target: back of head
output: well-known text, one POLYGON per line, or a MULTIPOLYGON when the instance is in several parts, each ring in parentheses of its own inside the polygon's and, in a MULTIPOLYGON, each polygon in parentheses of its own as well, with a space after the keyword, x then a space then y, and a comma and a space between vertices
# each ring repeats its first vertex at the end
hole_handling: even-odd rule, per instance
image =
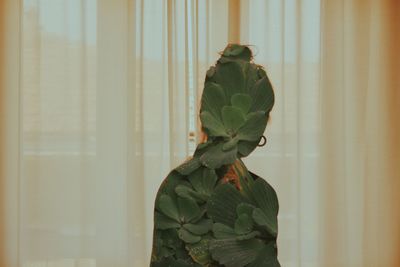
POLYGON ((252 52, 248 46, 234 44, 230 44, 225 48, 215 66, 213 66, 207 71, 204 88, 201 101, 200 116, 204 132, 208 135, 208 140, 206 144, 199 147, 201 149, 211 143, 219 147, 217 152, 224 157, 223 164, 229 164, 237 158, 245 157, 251 153, 257 146, 264 133, 268 120, 270 112, 274 103, 274 95, 272 86, 263 67, 252 62, 252 52))

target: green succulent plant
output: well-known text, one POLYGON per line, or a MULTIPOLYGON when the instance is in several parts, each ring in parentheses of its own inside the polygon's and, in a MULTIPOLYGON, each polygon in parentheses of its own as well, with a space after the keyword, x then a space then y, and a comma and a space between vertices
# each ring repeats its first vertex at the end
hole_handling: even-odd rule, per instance
POLYGON ((279 207, 276 192, 265 180, 247 170, 241 158, 249 155, 257 146, 264 133, 274 101, 273 89, 264 69, 252 62, 252 53, 248 46, 232 44, 225 48, 216 64, 207 71, 201 103, 200 114, 203 130, 207 136, 207 141, 198 145, 192 158, 173 170, 164 181, 159 190, 155 203, 153 249, 151 263, 152 267, 206 266, 211 267, 275 267, 279 266, 276 242, 278 231, 277 215, 279 207))

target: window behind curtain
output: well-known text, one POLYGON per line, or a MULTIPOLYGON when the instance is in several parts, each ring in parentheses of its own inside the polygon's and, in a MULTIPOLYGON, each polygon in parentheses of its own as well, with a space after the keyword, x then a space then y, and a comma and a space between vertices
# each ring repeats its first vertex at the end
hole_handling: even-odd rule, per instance
POLYGON ((200 1, 118 0, 108 1, 86 0, 24 0, 22 10, 22 42, 21 108, 22 112, 21 158, 19 248, 21 265, 25 267, 70 267, 109 267, 146 266, 149 261, 152 239, 153 203, 158 186, 171 169, 184 160, 193 152, 198 138, 198 103, 206 71, 227 43, 228 1, 200 1))

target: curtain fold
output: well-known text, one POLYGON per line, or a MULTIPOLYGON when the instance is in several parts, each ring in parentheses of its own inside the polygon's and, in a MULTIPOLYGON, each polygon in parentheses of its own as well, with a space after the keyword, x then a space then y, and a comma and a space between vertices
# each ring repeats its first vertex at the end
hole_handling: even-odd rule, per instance
MULTIPOLYGON (((387 75, 389 92, 387 98, 388 103, 386 111, 388 115, 389 127, 388 135, 389 159, 388 161, 390 177, 387 182, 392 185, 390 188, 390 198, 389 203, 400 203, 398 192, 400 188, 400 149, 395 149, 400 147, 400 123, 397 115, 400 114, 400 78, 399 74, 400 66, 400 55, 397 50, 400 46, 400 35, 399 31, 400 25, 400 15, 399 17, 400 7, 396 1, 388 1, 387 6, 387 10, 388 28, 386 29, 388 40, 388 48, 386 52, 386 56, 389 60, 387 65, 388 73, 387 75)), ((390 225, 391 243, 390 252, 393 257, 393 265, 400 266, 400 238, 400 229, 398 226, 400 223, 400 210, 396 204, 388 206, 390 210, 389 212, 392 225, 390 225)))
POLYGON ((20 173, 20 107, 19 103, 20 95, 20 26, 20 5, 19 1, 4 0, 0 2, 0 267, 18 266, 19 260, 18 256, 19 240, 18 241, 19 233, 18 229, 19 219, 19 182, 18 178, 20 173))
POLYGON ((254 45, 256 52, 256 60, 265 66, 276 91, 276 104, 271 114, 272 118, 267 130, 268 145, 256 151, 248 161, 249 167, 268 179, 277 190, 281 206, 279 218, 280 230, 278 241, 280 262, 285 266, 398 266, 398 223, 398 204, 399 176, 398 140, 396 136, 400 122, 394 117, 398 109, 399 91, 398 77, 392 74, 398 72, 398 58, 395 46, 400 34, 394 25, 398 25, 398 5, 392 1, 319 1, 303 0, 299 1, 241 1, 241 42, 254 45))
POLYGON ((266 131, 267 145, 261 148, 257 148, 246 161, 249 169, 263 177, 277 189, 278 198, 280 203, 278 244, 280 261, 283 266, 321 266, 318 262, 318 248, 320 244, 318 240, 320 222, 318 204, 323 195, 319 190, 320 178, 318 171, 320 153, 319 149, 320 129, 320 45, 320 1, 307 0, 299 1, 250 1, 241 1, 241 42, 252 45, 255 55, 255 61, 264 66, 274 87, 275 95, 275 104, 271 114, 271 118, 266 131))
MULTIPOLYGON (((21 49, 15 47, 13 51, 22 57, 21 65, 16 61, 12 82, 22 82, 8 87, 5 98, 19 104, 9 110, 22 110, 22 115, 6 113, 7 120, 3 125, 21 125, 21 129, 13 128, 15 148, 4 163, 13 160, 12 155, 16 155, 14 173, 9 177, 12 183, 4 186, 17 201, 15 208, 15 222, 9 219, 3 229, 15 234, 4 241, 9 247, 13 246, 18 266, 30 267, 35 266, 146 266, 150 260, 154 197, 161 182, 171 169, 181 163, 192 153, 199 138, 197 115, 199 90, 202 86, 205 71, 214 60, 216 54, 226 45, 228 33, 228 1, 144 1, 120 0, 116 1, 74 0, 70 1, 24 0, 16 11, 8 6, 4 9, 21 23, 21 49), (21 89, 21 96, 16 94, 21 89)), ((8 208, 3 214, 11 215, 10 208, 15 207, 6 203, 8 208)), ((11 55, 4 62, 11 61, 11 55)), ((19 40, 11 40, 17 45, 19 40)))
POLYGON ((255 62, 264 66, 275 89, 276 101, 266 133, 268 143, 245 160, 250 170, 267 179, 277 191, 280 203, 278 249, 281 266, 334 267, 400 266, 400 216, 398 192, 400 188, 400 76, 400 57, 397 50, 400 45, 400 7, 395 0, 303 0, 299 1, 227 0, 212 1, 104 0, 2 0, 0 7, 0 267, 7 267, 107 267, 148 266, 152 242, 154 200, 158 187, 168 172, 192 154, 202 135, 198 115, 205 73, 228 42, 239 42, 250 45, 255 54, 255 62))
POLYGON ((391 1, 323 1, 322 18, 323 18, 321 99, 322 108, 321 115, 322 126, 321 159, 322 190, 325 194, 321 207, 322 229, 321 233, 322 255, 322 266, 398 266, 399 237, 398 233, 399 217, 398 204, 399 176, 398 138, 394 137, 394 133, 398 132, 399 120, 393 118, 393 111, 398 108, 399 94, 398 79, 389 73, 398 72, 398 54, 392 43, 399 39, 399 32, 392 27, 399 22, 393 10, 399 11, 399 6, 391 1))

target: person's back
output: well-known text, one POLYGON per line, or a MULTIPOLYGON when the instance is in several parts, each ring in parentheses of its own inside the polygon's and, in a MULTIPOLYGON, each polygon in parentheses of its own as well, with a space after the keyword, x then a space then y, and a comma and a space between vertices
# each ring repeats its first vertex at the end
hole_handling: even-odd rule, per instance
POLYGON ((247 46, 235 45, 228 45, 215 66, 211 67, 207 72, 201 103, 200 117, 207 140, 198 145, 193 157, 172 171, 161 185, 155 200, 153 245, 151 263, 151 267, 173 267, 206 266, 248 267, 278 266, 276 241, 278 226, 277 222, 278 202, 275 191, 265 180, 248 171, 241 159, 247 156, 257 147, 263 136, 274 101, 274 94, 266 73, 261 66, 252 63, 252 52, 247 46))

